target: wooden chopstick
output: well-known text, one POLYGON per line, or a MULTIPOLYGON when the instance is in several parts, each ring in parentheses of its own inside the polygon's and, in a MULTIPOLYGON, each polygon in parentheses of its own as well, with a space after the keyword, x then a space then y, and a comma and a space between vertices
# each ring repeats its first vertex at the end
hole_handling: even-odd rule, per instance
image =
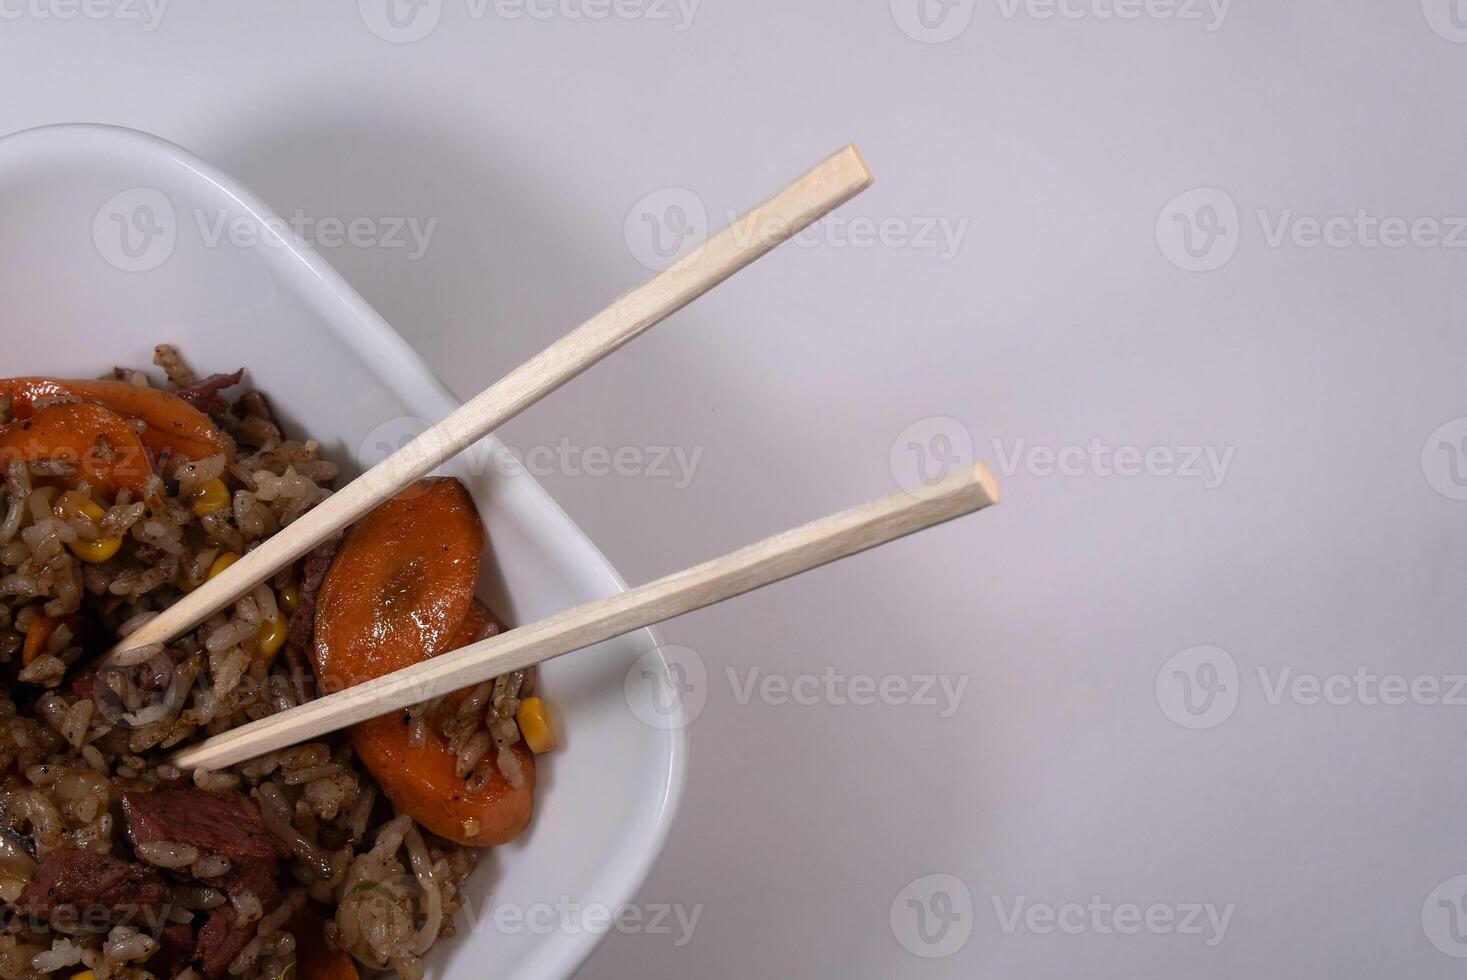
POLYGON ((178 752, 171 761, 183 769, 221 769, 368 720, 716 603, 997 503, 1001 495, 995 478, 981 462, 950 475, 933 486, 901 491, 772 537, 738 551, 619 594, 591 602, 267 718, 255 721, 178 752))
POLYGON ((856 147, 847 146, 709 239, 671 267, 631 291, 340 490, 117 644, 112 652, 170 640, 202 623, 283 567, 299 559, 368 512, 650 328, 870 186, 874 179, 856 147))

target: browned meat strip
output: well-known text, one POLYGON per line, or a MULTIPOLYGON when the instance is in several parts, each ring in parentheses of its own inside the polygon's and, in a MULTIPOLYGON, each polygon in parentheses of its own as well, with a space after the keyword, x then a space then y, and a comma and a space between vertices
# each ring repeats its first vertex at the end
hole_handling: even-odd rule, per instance
POLYGON ((275 858, 275 850, 255 801, 236 792, 212 793, 194 789, 123 794, 122 807, 134 845, 158 841, 174 842, 195 845, 206 855, 222 855, 233 861, 275 858))
POLYGON ((307 661, 305 652, 293 643, 287 643, 285 649, 285 659, 289 672, 293 690, 299 703, 303 704, 314 699, 316 695, 314 674, 307 661))
POLYGON ((341 539, 337 538, 320 545, 308 554, 303 562, 299 592, 299 604, 289 624, 288 642, 303 650, 309 648, 313 638, 316 600, 322 582, 333 561, 341 539))
POLYGON ((257 390, 251 390, 246 392, 237 399, 233 409, 233 414, 239 418, 256 417, 278 427, 278 423, 271 408, 268 400, 264 394, 257 390))
POLYGON ((165 927, 158 936, 160 949, 148 963, 148 970, 156 976, 165 977, 174 977, 185 969, 191 959, 195 945, 192 927, 183 923, 165 927))
POLYGON ((230 407, 220 393, 224 389, 238 385, 243 378, 243 368, 231 374, 213 374, 184 389, 179 390, 176 394, 194 407, 217 420, 223 420, 230 407))
POLYGON ((213 913, 199 933, 194 952, 195 959, 199 961, 202 972, 208 977, 217 977, 223 975, 234 958, 252 938, 256 927, 252 924, 236 925, 236 911, 231 907, 226 906, 213 913))
POLYGON ((229 872, 224 875, 203 880, 208 884, 232 895, 249 892, 259 899, 266 912, 273 911, 279 904, 282 898, 278 884, 278 866, 275 859, 248 858, 235 861, 229 872))
POLYGON ((83 909, 100 906, 120 915, 135 915, 145 906, 159 903, 165 896, 165 887, 157 872, 147 866, 80 849, 57 849, 45 856, 14 906, 23 915, 75 919, 83 909))

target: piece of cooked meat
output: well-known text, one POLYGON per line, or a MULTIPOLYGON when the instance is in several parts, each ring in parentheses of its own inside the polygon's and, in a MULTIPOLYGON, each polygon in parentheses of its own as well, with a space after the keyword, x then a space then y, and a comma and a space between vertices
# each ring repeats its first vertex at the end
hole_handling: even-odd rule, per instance
POLYGON ((156 976, 175 977, 186 968, 192 958, 195 942, 192 926, 185 924, 175 924, 163 928, 157 937, 160 945, 159 950, 147 964, 148 970, 156 976))
POLYGON ((299 604, 289 623, 288 638, 290 643, 303 650, 308 649, 312 645, 314 634, 315 608, 319 590, 340 546, 342 537, 338 536, 318 546, 309 553, 303 561, 300 584, 298 588, 299 604))
POLYGON ((123 793, 122 806, 133 845, 162 841, 194 845, 205 855, 222 855, 233 862, 250 859, 275 859, 276 852, 255 800, 235 792, 208 792, 196 789, 123 793))
POLYGON ((161 902, 165 895, 165 887, 158 873, 151 867, 84 850, 67 848, 50 851, 42 860, 15 904, 15 909, 23 915, 75 919, 87 908, 100 906, 120 916, 136 915, 143 907, 161 902))
POLYGON ((194 845, 205 855, 226 857, 232 863, 228 873, 200 880, 234 897, 247 892, 254 895, 267 913, 278 907, 282 897, 278 883, 279 869, 274 847, 255 800, 235 792, 210 793, 198 788, 123 794, 123 810, 134 845, 160 841, 194 845))
POLYGON ((256 928, 254 924, 236 925, 237 915, 233 907, 225 906, 214 912, 199 933, 193 954, 205 976, 213 978, 223 975, 234 958, 252 938, 256 928))
POLYGON ((176 392, 177 396, 194 407, 217 421, 223 420, 230 407, 220 393, 224 389, 238 385, 242 380, 244 371, 241 369, 231 374, 213 374, 191 385, 176 392))
POLYGON ((237 895, 248 892, 254 895, 261 903, 266 912, 274 911, 282 899, 278 883, 278 865, 275 859, 246 858, 234 861, 230 870, 223 875, 200 880, 211 886, 219 889, 230 895, 237 895))

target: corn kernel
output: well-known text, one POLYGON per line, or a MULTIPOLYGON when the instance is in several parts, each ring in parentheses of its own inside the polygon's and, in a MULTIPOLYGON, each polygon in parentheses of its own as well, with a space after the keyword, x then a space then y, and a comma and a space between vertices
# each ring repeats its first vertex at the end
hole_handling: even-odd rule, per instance
POLYGON ((536 754, 541 754, 555 749, 557 741, 555 732, 546 703, 539 696, 523 699, 516 713, 516 720, 527 746, 536 754))
POLYGON ((231 552, 224 552, 219 555, 212 564, 207 575, 206 580, 210 580, 218 575, 227 569, 241 558, 239 554, 231 552))
POLYGON ((257 637, 257 645, 259 656, 269 664, 273 663, 284 644, 288 634, 288 628, 283 620, 277 617, 265 621, 257 637))
POLYGON ((72 490, 64 493, 58 498, 54 508, 56 515, 64 520, 68 520, 76 515, 84 515, 98 524, 103 518, 105 513, 101 507, 87 495, 79 491, 72 490))
MULTIPOLYGON (((106 512, 86 494, 74 490, 63 493, 58 499, 54 507, 54 513, 64 521, 80 515, 99 525, 106 512)), ((101 538, 90 541, 80 539, 67 545, 68 549, 80 560, 90 563, 102 563, 113 557, 120 548, 122 538, 101 538)))
POLYGON ((84 970, 72 974, 70 980, 95 980, 95 973, 91 970, 84 970))
POLYGON ((202 517, 230 506, 231 496, 228 489, 222 480, 217 478, 208 481, 194 489, 190 496, 192 510, 196 516, 202 517))
POLYGON ((299 587, 293 578, 285 584, 278 592, 277 604, 287 616, 292 616, 299 607, 299 587))
POLYGON ((85 562, 96 564, 102 563, 113 557, 118 551, 122 542, 122 538, 103 538, 92 541, 77 540, 67 546, 77 558, 85 562))

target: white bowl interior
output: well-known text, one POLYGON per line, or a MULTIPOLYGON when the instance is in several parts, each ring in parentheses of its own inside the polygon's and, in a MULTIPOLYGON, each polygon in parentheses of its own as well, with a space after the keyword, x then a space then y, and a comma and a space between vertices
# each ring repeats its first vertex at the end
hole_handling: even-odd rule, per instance
MULTIPOLYGON (((7 339, 6 374, 98 375, 115 365, 150 366, 153 343, 171 341, 201 370, 246 369, 293 431, 318 437, 330 457, 352 467, 380 459, 384 449, 457 404, 414 354, 317 255, 285 234, 270 231, 271 213, 248 193, 172 144, 130 131, 98 126, 61 126, 21 132, 0 141, 0 311, 7 339), (127 230, 137 255, 117 251, 127 230), (142 228, 166 233, 144 238, 142 228)), ((638 720, 657 683, 623 685, 629 670, 657 641, 646 631, 546 664, 542 687, 558 711, 564 747, 542 761, 536 816, 530 831, 516 843, 486 853, 455 923, 460 935, 442 942, 429 961, 432 974, 447 978, 569 976, 606 929, 567 908, 615 907, 632 899, 661 847, 679 797, 685 754, 684 728, 653 728, 638 720)), ((521 624, 624 587, 606 560, 532 479, 486 463, 498 445, 491 441, 440 470, 464 480, 480 506, 491 543, 481 593, 500 617, 521 624)), ((510 365, 485 365, 485 385, 510 365)))

